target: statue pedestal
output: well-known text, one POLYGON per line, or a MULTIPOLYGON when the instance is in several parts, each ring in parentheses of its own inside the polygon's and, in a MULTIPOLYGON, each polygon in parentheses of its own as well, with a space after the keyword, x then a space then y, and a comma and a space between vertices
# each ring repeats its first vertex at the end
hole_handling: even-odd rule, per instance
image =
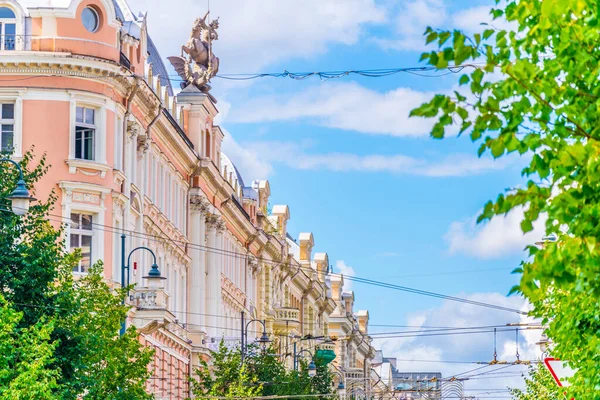
POLYGON ((209 94, 201 92, 195 85, 189 85, 176 95, 177 104, 183 106, 184 119, 183 126, 187 135, 192 142, 197 153, 202 157, 213 158, 215 154, 213 132, 213 121, 218 112, 214 102, 209 94))

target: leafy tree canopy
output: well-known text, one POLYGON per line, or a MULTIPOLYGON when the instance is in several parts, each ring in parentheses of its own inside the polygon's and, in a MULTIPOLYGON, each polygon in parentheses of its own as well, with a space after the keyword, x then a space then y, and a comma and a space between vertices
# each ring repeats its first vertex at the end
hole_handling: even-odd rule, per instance
POLYGON ((530 258, 514 271, 521 274, 520 285, 512 290, 522 293, 534 306, 533 314, 549 324, 547 335, 556 343, 552 354, 579 369, 568 395, 579 400, 600 398, 600 259, 598 243, 600 239, 600 50, 600 2, 596 0, 506 0, 492 8, 494 23, 469 36, 458 30, 448 31, 429 28, 425 33, 427 43, 433 43, 437 48, 422 55, 421 59, 439 69, 460 65, 466 68, 458 80, 458 90, 439 94, 413 111, 411 115, 435 119, 431 135, 437 139, 455 131, 466 134, 479 146, 478 154, 501 158, 516 153, 526 158, 527 164, 521 171, 526 183, 503 193, 485 205, 479 222, 517 209, 525 210, 521 226, 524 232, 532 231, 535 220, 545 220, 546 234, 558 235, 557 243, 548 243, 541 249, 531 245, 528 249, 530 258), (508 24, 514 25, 514 31, 494 27, 508 24))
POLYGON ((195 396, 202 398, 206 398, 210 396, 237 397, 270 396, 286 396, 290 399, 294 399, 294 395, 311 395, 320 394, 327 395, 332 393, 332 381, 331 376, 326 365, 315 360, 317 364, 317 373, 315 377, 309 377, 306 363, 301 360, 299 370, 288 369, 274 348, 263 350, 250 345, 242 366, 239 348, 228 348, 222 340, 217 351, 212 352, 211 365, 204 360, 196 371, 198 379, 192 379, 192 390, 195 396))
MULTIPOLYGON (((104 280, 102 262, 95 265, 86 275, 75 281, 72 271, 82 255, 66 253, 62 228, 56 229, 51 222, 63 222, 50 214, 57 198, 53 193, 47 201, 37 201, 26 216, 20 217, 10 212, 10 203, 5 199, 15 187, 18 175, 12 163, 0 163, 0 292, 4 296, 0 298, 0 398, 21 399, 137 399, 152 398, 145 391, 145 383, 150 373, 147 367, 152 357, 152 351, 139 344, 135 328, 130 328, 124 336, 119 337, 119 328, 128 310, 121 302, 127 290, 112 290, 104 280)), ((49 169, 43 156, 34 167, 33 152, 27 152, 21 161, 26 183, 31 191, 49 169)))

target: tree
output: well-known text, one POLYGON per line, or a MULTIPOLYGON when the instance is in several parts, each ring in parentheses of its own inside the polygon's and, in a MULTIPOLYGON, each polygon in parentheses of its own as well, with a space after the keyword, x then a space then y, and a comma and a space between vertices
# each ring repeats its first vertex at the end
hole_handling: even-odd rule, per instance
POLYGON ((57 386, 58 371, 47 368, 53 360, 53 356, 57 343, 51 341, 50 334, 53 329, 53 324, 44 324, 43 321, 28 328, 21 328, 17 327, 24 316, 10 307, 4 297, 0 293, 0 399, 27 399, 34 398, 44 400, 59 399, 54 392, 57 386))
POLYGON ((211 352, 211 366, 204 360, 200 361, 200 368, 196 369, 198 380, 192 379, 191 382, 192 391, 197 398, 207 398, 211 396, 243 398, 244 397, 253 397, 262 395, 262 384, 258 382, 258 378, 250 373, 247 368, 246 364, 242 365, 241 360, 240 350, 230 349, 221 340, 218 350, 211 352))
POLYGON ((529 373, 525 380, 526 386, 524 390, 516 389, 511 390, 512 397, 516 400, 562 400, 565 398, 563 393, 557 386, 550 373, 543 364, 538 364, 529 368, 529 373))
MULTIPOLYGON (((3 349, 11 354, 0 365, 0 375, 17 389, 35 381, 40 385, 38 398, 75 399, 142 399, 151 397, 143 391, 150 372, 146 369, 153 353, 139 343, 135 329, 131 328, 124 336, 119 337, 119 328, 128 311, 128 307, 120 304, 127 290, 112 290, 103 279, 102 263, 98 263, 82 279, 74 280, 72 272, 81 255, 77 253, 72 254, 65 251, 63 228, 55 229, 51 223, 57 219, 50 214, 57 197, 52 193, 47 201, 40 201, 33 205, 26 216, 20 217, 8 211, 10 206, 6 198, 14 188, 18 175, 11 164, 0 163, 0 279, 0 289, 8 308, 12 312, 13 334, 20 339, 2 343, 3 349), (19 345, 22 341, 31 345, 31 353, 36 358, 24 357, 19 345)), ((31 170, 27 167, 33 163, 33 152, 26 153, 20 163, 28 187, 32 190, 49 168, 43 156, 31 170)), ((11 398, 20 398, 15 394, 11 398)))
POLYGON ((327 395, 332 393, 332 380, 327 367, 324 363, 318 364, 316 377, 308 376, 307 364, 300 360, 300 367, 298 371, 286 369, 284 362, 277 355, 273 348, 263 350, 253 346, 248 346, 247 353, 242 365, 239 348, 228 348, 223 341, 219 345, 218 350, 211 353, 211 363, 201 360, 201 366, 196 371, 198 378, 191 381, 193 394, 199 398, 211 396, 231 397, 233 393, 237 393, 236 397, 275 396, 285 396, 289 399, 295 399, 294 395, 311 395, 320 394, 327 395))
POLYGON ((599 30, 600 4, 597 0, 507 0, 491 11, 495 26, 507 21, 515 27, 514 31, 484 26, 481 32, 468 36, 464 32, 426 29, 426 43, 436 43, 437 49, 423 54, 420 58, 438 70, 460 65, 451 71, 466 70, 457 80, 461 88, 451 93, 436 94, 431 100, 412 111, 411 115, 436 119, 431 134, 435 138, 443 138, 454 125, 459 134, 468 133, 472 141, 479 144, 478 154, 490 153, 496 159, 517 152, 528 160, 521 173, 527 180, 524 184, 507 191, 486 204, 478 220, 483 221, 516 210, 524 211, 521 227, 524 232, 532 231, 534 221, 545 219, 546 234, 559 236, 557 243, 548 243, 542 249, 528 246, 529 259, 514 271, 521 274, 520 284, 511 291, 523 294, 534 307, 532 314, 549 324, 547 334, 555 344, 552 355, 565 360, 578 370, 568 395, 579 400, 600 398, 600 338, 600 259, 598 243, 600 238, 600 113, 600 67, 599 30))

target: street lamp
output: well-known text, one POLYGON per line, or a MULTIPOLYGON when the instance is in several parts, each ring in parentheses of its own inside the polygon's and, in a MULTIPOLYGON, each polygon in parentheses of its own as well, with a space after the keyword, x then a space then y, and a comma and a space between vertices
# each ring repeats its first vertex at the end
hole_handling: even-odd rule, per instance
MULTIPOLYGON (((125 262, 125 241, 126 237, 123 233, 121 236, 122 251, 121 266, 121 287, 123 288, 129 286, 130 266, 131 257, 133 253, 139 250, 145 250, 151 253, 153 259, 153 263, 147 276, 142 277, 148 280, 148 286, 151 288, 159 288, 160 282, 166 279, 166 277, 162 277, 157 263, 157 259, 155 253, 149 248, 142 246, 133 249, 129 254, 127 258, 127 262, 125 262), (125 275, 125 271, 127 271, 127 276, 125 275), (125 283, 126 279, 128 283, 125 283)), ((126 321, 123 321, 120 332, 121 337, 125 333, 126 327, 126 321)), ((125 301, 123 298, 122 305, 125 301)))
POLYGON ((245 313, 243 310, 241 313, 241 362, 244 363, 245 353, 245 346, 247 342, 248 338, 247 339, 248 334, 247 330, 250 323, 255 322, 259 322, 263 326, 263 330, 262 334, 260 338, 255 341, 265 347, 267 343, 271 342, 266 331, 266 324, 265 320, 252 319, 246 322, 244 319, 245 313))
POLYGON ((23 172, 21 167, 18 163, 11 159, 7 158, 2 158, 0 162, 7 162, 11 163, 15 165, 19 173, 19 179, 17 183, 16 187, 10 196, 6 197, 6 199, 10 200, 12 205, 12 212, 16 215, 23 216, 28 212, 31 202, 37 200, 30 195, 24 180, 23 172))
POLYGON ((298 352, 297 353, 294 348, 294 368, 297 372, 298 368, 298 359, 301 354, 306 352, 307 353, 311 356, 311 360, 308 365, 308 369, 307 367, 309 377, 314 377, 317 373, 317 369, 316 365, 314 361, 314 355, 307 349, 302 350, 298 352))
POLYGON ((339 382, 337 388, 338 394, 340 399, 343 400, 345 397, 345 392, 344 377, 341 372, 335 371, 330 372, 335 375, 339 376, 339 382))

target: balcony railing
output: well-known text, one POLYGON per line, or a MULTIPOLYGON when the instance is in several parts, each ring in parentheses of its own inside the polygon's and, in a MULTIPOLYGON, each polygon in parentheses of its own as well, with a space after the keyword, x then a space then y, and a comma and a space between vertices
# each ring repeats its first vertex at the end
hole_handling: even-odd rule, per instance
POLYGON ((284 307, 276 309, 276 318, 278 322, 289 322, 300 323, 300 310, 295 308, 284 307))
POLYGON ((120 54, 120 64, 124 67, 128 69, 131 69, 131 63, 128 57, 122 52, 120 54))
POLYGON ((132 291, 129 296, 129 304, 139 309, 165 309, 168 301, 168 296, 164 290, 160 289, 139 287, 132 291))
POLYGON ((0 50, 6 50, 10 51, 15 50, 24 50, 30 48, 30 45, 32 37, 31 35, 24 35, 8 34, 0 35, 0 50))
POLYGON ((318 349, 321 350, 325 350, 334 351, 335 353, 336 347, 335 343, 322 343, 318 345, 318 349))

